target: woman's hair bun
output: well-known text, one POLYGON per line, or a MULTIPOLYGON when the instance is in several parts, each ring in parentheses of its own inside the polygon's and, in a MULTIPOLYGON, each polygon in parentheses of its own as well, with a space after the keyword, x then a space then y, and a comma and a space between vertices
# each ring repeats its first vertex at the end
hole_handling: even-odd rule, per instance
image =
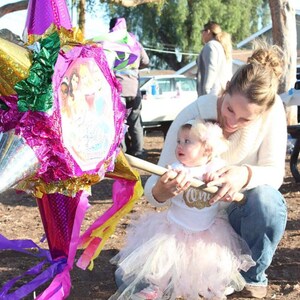
POLYGON ((268 68, 270 68, 278 79, 283 75, 284 69, 285 56, 282 50, 279 46, 275 45, 271 45, 267 44, 267 42, 263 40, 256 40, 254 43, 254 50, 252 54, 248 59, 248 63, 257 63, 262 65, 268 68))

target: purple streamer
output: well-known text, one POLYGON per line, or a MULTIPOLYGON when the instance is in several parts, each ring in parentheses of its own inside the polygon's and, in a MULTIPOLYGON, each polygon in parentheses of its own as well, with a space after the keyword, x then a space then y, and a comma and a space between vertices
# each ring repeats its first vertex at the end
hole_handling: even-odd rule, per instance
POLYGON ((0 291, 0 299, 13 300, 17 299, 21 299, 38 288, 40 286, 48 281, 56 275, 60 273, 64 270, 67 265, 67 260, 65 257, 52 261, 51 258, 50 251, 42 249, 31 240, 10 240, 6 238, 0 234, 0 250, 12 250, 23 253, 33 256, 38 257, 45 257, 46 259, 28 270, 21 275, 16 277, 9 281, 4 285, 0 291), (26 276, 31 275, 36 275, 40 274, 32 280, 15 291, 9 294, 9 290, 14 286, 14 284, 18 281, 26 276), (25 250, 31 248, 36 248, 38 251, 38 253, 33 253, 27 250, 25 250), (46 264, 51 264, 48 268, 41 273, 40 273, 43 268, 46 264))
POLYGON ((44 257, 49 261, 51 261, 51 256, 49 251, 41 249, 40 247, 31 240, 10 240, 0 234, 0 250, 12 250, 20 252, 31 255, 37 257, 44 257), (36 248, 38 251, 38 253, 33 253, 25 249, 36 248))
POLYGON ((47 282, 57 274, 61 273, 64 268, 66 267, 67 263, 65 257, 56 261, 52 262, 50 266, 47 269, 37 276, 31 281, 21 287, 15 291, 7 295, 8 290, 13 286, 13 284, 26 275, 35 275, 39 273, 44 265, 45 265, 46 261, 40 263, 34 267, 30 269, 20 276, 17 277, 5 284, 0 294, 0 299, 4 298, 2 299, 10 300, 21 299, 38 288, 38 287, 47 282))

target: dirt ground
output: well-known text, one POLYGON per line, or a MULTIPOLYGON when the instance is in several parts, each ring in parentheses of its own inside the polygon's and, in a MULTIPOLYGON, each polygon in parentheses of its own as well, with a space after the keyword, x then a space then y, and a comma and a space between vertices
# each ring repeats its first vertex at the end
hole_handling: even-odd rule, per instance
MULTIPOLYGON (((289 158, 287 155, 286 166, 286 177, 280 191, 285 195, 288 206, 288 221, 285 234, 278 248, 271 266, 268 270, 269 283, 269 290, 266 299, 300 299, 300 184, 295 183, 289 169, 289 158)), ((71 272, 72 290, 68 299, 89 299, 106 300, 115 292, 114 273, 115 267, 108 262, 119 250, 124 240, 126 226, 129 222, 130 215, 126 215, 120 222, 114 235, 108 241, 100 255, 95 261, 95 266, 92 271, 82 270, 75 266, 71 272)), ((26 194, 18 194, 13 190, 8 190, 0 195, 0 233, 10 239, 20 239, 29 238, 42 247, 47 247, 46 243, 39 243, 44 232, 39 213, 34 199, 26 194)), ((9 280, 21 274, 30 267, 37 263, 33 258, 26 255, 10 251, 0 251, 0 287, 9 280)), ((91 206, 85 218, 82 229, 87 228, 93 221, 111 206, 111 180, 104 180, 92 187, 92 195, 90 199, 91 206)), ((148 152, 148 160, 155 163, 158 159, 163 141, 162 136, 158 131, 145 136, 145 147, 148 152)), ((135 204, 134 211, 141 212, 153 209, 143 197, 135 204)), ((143 183, 148 178, 149 174, 140 171, 143 183)), ((23 299, 34 299, 34 293, 23 299)), ((36 294, 45 289, 46 285, 36 292, 36 294)), ((239 299, 234 296, 229 299, 239 299)), ((79 258, 80 251, 76 254, 79 258)))

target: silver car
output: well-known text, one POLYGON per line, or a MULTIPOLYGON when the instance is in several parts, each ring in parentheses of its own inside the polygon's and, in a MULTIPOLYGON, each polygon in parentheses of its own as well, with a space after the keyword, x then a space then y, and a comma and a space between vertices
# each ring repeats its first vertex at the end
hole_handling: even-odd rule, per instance
POLYGON ((197 99, 196 82, 195 78, 189 78, 182 75, 158 75, 156 76, 142 76, 140 79, 140 88, 142 95, 142 110, 141 115, 144 129, 156 128, 160 128, 165 134, 172 122, 180 111, 188 105, 197 99))

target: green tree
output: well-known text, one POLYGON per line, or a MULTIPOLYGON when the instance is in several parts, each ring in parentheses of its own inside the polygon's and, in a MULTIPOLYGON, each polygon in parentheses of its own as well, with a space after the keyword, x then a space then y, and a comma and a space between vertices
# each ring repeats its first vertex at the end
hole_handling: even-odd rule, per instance
MULTIPOLYGON (((270 15, 267 1, 262 0, 176 0, 174 1, 164 1, 157 5, 151 4, 141 5, 132 8, 128 8, 111 4, 108 7, 108 13, 111 17, 120 16, 124 16, 127 21, 128 29, 137 35, 145 47, 150 48, 173 51, 177 48, 184 53, 189 53, 198 54, 202 47, 201 32, 204 24, 209 20, 213 20, 221 24, 223 29, 232 35, 232 39, 234 44, 239 42, 258 30, 260 24, 265 23, 266 16, 270 15)), ((196 58, 195 55, 184 55, 179 63, 174 54, 162 52, 151 52, 152 61, 158 67, 163 65, 176 70, 185 65, 196 58), (154 55, 158 59, 152 59, 154 55)))
MULTIPOLYGON (((153 49, 159 49, 160 52, 149 51, 153 65, 158 68, 170 68, 177 70, 191 61, 196 59, 196 55, 202 50, 201 31, 204 24, 210 19, 219 22, 223 29, 231 34, 234 44, 242 40, 258 30, 260 24, 264 25, 270 18, 269 6, 267 0, 156 0, 66 0, 69 5, 78 11, 78 26, 84 33, 85 17, 85 10, 92 11, 96 5, 101 5, 107 7, 108 17, 123 16, 126 18, 129 30, 135 33, 139 38, 145 47, 153 49), (179 62, 174 54, 175 49, 182 53, 191 53, 195 55, 183 55, 179 62)), ((0 7, 0 17, 1 15, 1 9, 3 14, 19 9, 13 3, 8 6, 0 7)), ((24 7, 29 2, 28 1, 20 1, 24 7)))

